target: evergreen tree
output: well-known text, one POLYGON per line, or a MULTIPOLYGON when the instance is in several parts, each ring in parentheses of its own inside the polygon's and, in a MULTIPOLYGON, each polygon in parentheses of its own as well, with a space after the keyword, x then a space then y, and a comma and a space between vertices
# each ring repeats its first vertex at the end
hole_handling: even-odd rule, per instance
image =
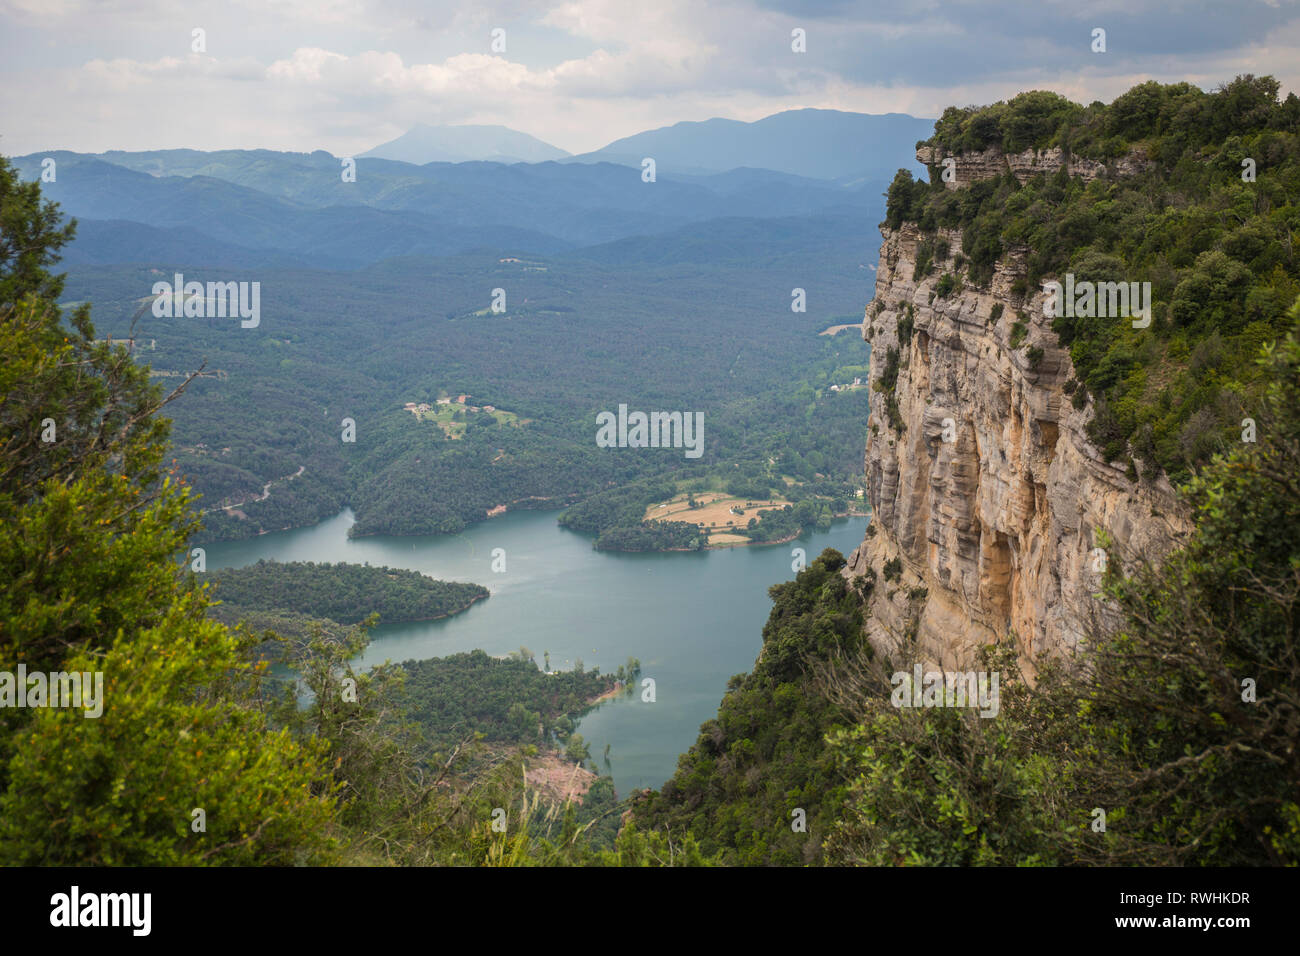
POLYGON ((158 415, 166 400, 124 348, 96 342, 86 305, 65 318, 53 300, 63 283, 47 269, 72 233, 34 184, 21 185, 11 164, 0 161, 0 396, 0 673, 80 671, 102 674, 102 715, 71 707, 0 707, 0 863, 59 864, 287 863, 330 859, 333 787, 321 743, 270 728, 258 705, 264 669, 253 660, 249 640, 206 618, 206 593, 175 561, 196 525, 188 493, 163 464, 168 423, 158 415))

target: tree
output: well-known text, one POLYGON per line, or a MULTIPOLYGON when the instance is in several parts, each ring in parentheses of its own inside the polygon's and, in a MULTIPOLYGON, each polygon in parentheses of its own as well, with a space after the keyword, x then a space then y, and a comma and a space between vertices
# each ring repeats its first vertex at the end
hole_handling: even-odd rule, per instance
POLYGON ((203 596, 194 593, 179 595, 156 627, 120 636, 105 650, 79 649, 61 664, 63 669, 104 673, 104 715, 88 720, 79 709, 36 708, 18 735, 6 719, 4 738, 6 789, 0 796, 0 865, 83 865, 270 864, 329 863, 337 859, 337 840, 330 836, 335 813, 325 743, 313 738, 298 740, 288 729, 270 730, 256 699, 261 670, 246 659, 247 645, 221 625, 202 619, 203 596))
POLYGON ((46 270, 73 231, 59 227, 56 207, 40 201, 37 185, 19 186, 12 166, 0 159, 0 316, 6 339, 0 358, 0 574, 0 671, 84 671, 103 676, 102 716, 87 719, 80 708, 0 708, 0 863, 43 864, 295 863, 328 861, 332 856, 333 787, 320 742, 271 729, 263 709, 265 669, 257 665, 250 642, 206 618, 207 591, 173 562, 197 524, 188 493, 163 467, 168 423, 157 414, 167 401, 123 347, 96 344, 87 306, 76 310, 66 325, 54 301, 62 282, 46 270), (206 830, 193 828, 202 809, 206 830))
POLYGON ((890 229, 898 229, 904 221, 915 221, 918 199, 925 194, 925 183, 914 182, 911 173, 904 169, 899 169, 885 194, 887 214, 886 223, 890 229))
POLYGON ((507 711, 507 719, 512 730, 516 734, 516 739, 523 740, 536 737, 537 729, 540 719, 540 715, 529 711, 521 702, 515 701, 507 711))
POLYGON ((570 736, 567 743, 565 753, 567 758, 580 764, 590 759, 589 748, 581 734, 575 733, 570 736))
POLYGON ((75 220, 61 226, 58 204, 42 200, 39 182, 21 183, 17 169, 7 160, 0 156, 0 307, 16 304, 29 294, 50 301, 57 301, 62 290, 63 277, 52 275, 47 268, 59 260, 58 250, 75 236, 75 220))

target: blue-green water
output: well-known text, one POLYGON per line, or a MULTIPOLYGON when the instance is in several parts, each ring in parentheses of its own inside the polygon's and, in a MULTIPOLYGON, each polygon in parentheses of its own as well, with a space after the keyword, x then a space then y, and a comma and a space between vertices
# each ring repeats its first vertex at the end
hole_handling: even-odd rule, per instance
POLYGON ((316 526, 207 546, 207 565, 212 570, 267 560, 365 563, 416 570, 439 579, 476 582, 490 588, 491 597, 448 619, 377 627, 362 662, 368 664, 443 656, 477 648, 500 656, 526 645, 540 663, 548 650, 552 669, 570 669, 576 660, 610 673, 631 656, 642 661, 642 677, 655 680, 655 703, 643 703, 641 692, 604 702, 582 719, 578 728, 604 773, 612 773, 620 795, 635 787, 660 785, 674 772, 678 756, 695 742, 700 724, 714 716, 730 676, 752 669, 770 607, 767 587, 792 578, 792 548, 804 548, 809 561, 828 546, 847 554, 863 540, 866 518, 851 518, 787 544, 690 553, 626 554, 594 551, 589 538, 559 528, 554 512, 518 511, 477 524, 458 536, 346 538, 354 517, 348 510, 316 526), (505 571, 493 571, 493 549, 504 550, 505 571), (610 744, 610 766, 601 758, 610 744))

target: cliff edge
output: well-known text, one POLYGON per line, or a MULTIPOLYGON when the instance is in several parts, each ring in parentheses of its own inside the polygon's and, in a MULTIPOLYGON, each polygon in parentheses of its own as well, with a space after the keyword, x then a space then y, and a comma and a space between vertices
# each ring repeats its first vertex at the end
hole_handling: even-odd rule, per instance
MULTIPOLYGON (((850 556, 845 577, 875 574, 866 626, 871 643, 891 653, 913 639, 923 660, 942 667, 969 665, 976 649, 1014 631, 1022 659, 1075 650, 1097 601, 1101 564, 1099 530, 1110 533, 1118 554, 1161 557, 1190 529, 1187 516, 1167 478, 1137 480, 1120 465, 1108 463, 1086 435, 1092 403, 1077 409, 1071 399, 1074 367, 1044 314, 1042 289, 1025 289, 1024 252, 1012 252, 999 259, 987 288, 960 279, 961 231, 943 229, 925 236, 913 222, 894 230, 884 228, 874 296, 864 319, 864 337, 871 345, 866 483, 872 514, 866 539, 850 556)), ((1005 172, 1009 165, 990 151, 958 164, 957 185, 1005 172)), ((1045 150, 1030 161, 1018 155, 1010 168, 1052 172, 1068 159, 1045 150)), ((935 166, 944 158, 938 150, 922 147, 917 159, 935 166)), ((1112 169, 1077 171, 1086 176, 1123 174, 1127 163, 1112 169)))

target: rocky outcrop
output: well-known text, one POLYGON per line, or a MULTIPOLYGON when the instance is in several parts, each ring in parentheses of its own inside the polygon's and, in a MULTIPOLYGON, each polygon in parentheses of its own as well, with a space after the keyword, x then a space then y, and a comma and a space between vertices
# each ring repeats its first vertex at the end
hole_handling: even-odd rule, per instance
POLYGON ((849 558, 845 577, 876 573, 867 628, 872 643, 891 652, 914 638, 923 660, 942 667, 968 666, 976 649, 1013 631, 1027 665, 1037 653, 1069 653, 1077 646, 1099 599, 1099 530, 1110 532, 1120 553, 1160 558, 1188 529, 1188 519, 1167 480, 1129 480, 1126 462, 1108 464, 1086 436, 1091 406, 1076 410, 1066 389, 1074 367, 1043 314, 1041 289, 1024 294, 1024 256, 1012 254, 999 261, 988 289, 965 287, 940 295, 936 288, 961 252, 961 232, 942 232, 930 239, 939 249, 931 274, 913 278, 922 236, 914 225, 885 233, 877 271, 875 301, 867 308, 863 336, 871 343, 871 382, 877 383, 895 348, 899 357, 893 409, 885 391, 870 390, 866 478, 872 516, 865 541, 849 558))
POLYGON ((996 148, 978 152, 960 153, 949 153, 938 147, 923 146, 917 149, 917 160, 929 166, 942 168, 946 159, 951 159, 952 176, 944 181, 947 188, 956 189, 977 180, 1001 176, 1010 170, 1021 183, 1041 173, 1053 174, 1065 165, 1069 174, 1090 181, 1104 174, 1115 176, 1132 175, 1146 168, 1150 162, 1143 152, 1135 150, 1109 164, 1095 160, 1074 156, 1067 156, 1061 147, 1039 150, 1030 149, 1020 153, 1006 153, 996 148))

